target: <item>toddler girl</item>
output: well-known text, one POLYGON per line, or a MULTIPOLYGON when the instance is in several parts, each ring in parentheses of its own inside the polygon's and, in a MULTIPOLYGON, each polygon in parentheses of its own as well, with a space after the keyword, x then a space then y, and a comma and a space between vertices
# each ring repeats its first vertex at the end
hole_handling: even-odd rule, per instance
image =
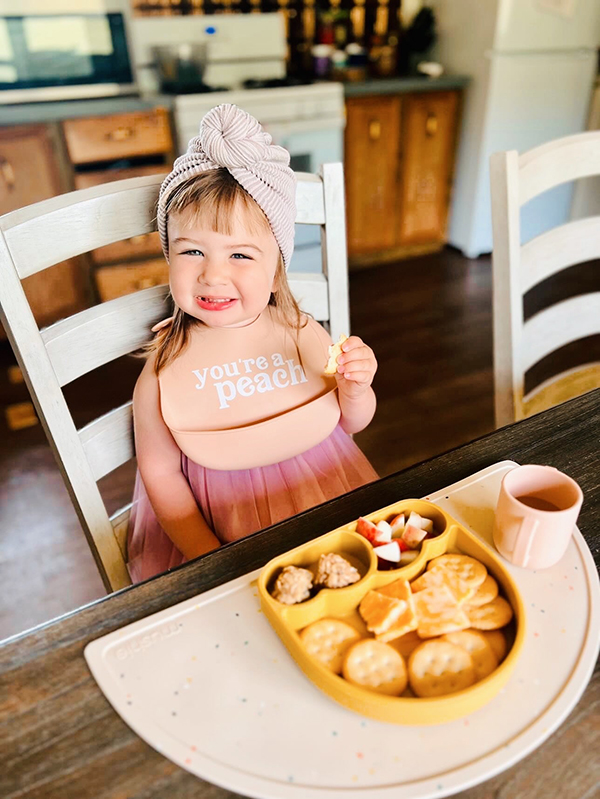
POLYGON ((213 108, 202 120, 200 131, 162 184, 158 205, 158 227, 169 271, 175 316, 161 323, 134 391, 133 404, 138 471, 128 537, 129 571, 135 583, 378 478, 376 473, 349 435, 365 428, 375 412, 375 398, 371 385, 377 365, 372 351, 355 335, 345 341, 335 377, 323 375, 331 339, 321 325, 301 313, 288 287, 286 272, 293 250, 295 211, 295 181, 287 151, 271 143, 271 138, 251 116, 231 104, 213 108))

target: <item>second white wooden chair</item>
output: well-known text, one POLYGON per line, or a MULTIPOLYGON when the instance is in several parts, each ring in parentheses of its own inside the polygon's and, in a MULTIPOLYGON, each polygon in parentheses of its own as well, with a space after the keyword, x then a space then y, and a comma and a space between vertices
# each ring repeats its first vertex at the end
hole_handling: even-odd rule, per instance
MULTIPOLYGON (((155 230, 155 205, 162 179, 161 175, 115 182, 55 198, 0 216, 0 319, 5 327, 107 591, 114 591, 131 584, 126 565, 125 544, 129 507, 109 518, 96 482, 134 456, 131 401, 77 431, 63 394, 63 387, 83 375, 115 359, 139 349, 149 338, 152 325, 169 314, 167 286, 152 287, 90 308, 39 331, 20 281, 64 260, 98 247, 155 230)), ((299 173, 297 187, 297 223, 321 225, 323 270, 315 274, 290 273, 290 286, 302 308, 328 327, 333 338, 349 331, 349 313, 343 170, 341 164, 325 164, 321 176, 299 173)))
POLYGON ((600 258, 600 217, 590 217, 570 222, 550 230, 521 245, 520 236, 520 209, 529 200, 554 187, 570 181, 600 174, 600 132, 594 131, 558 139, 519 155, 517 151, 494 153, 490 160, 490 170, 494 245, 493 254, 493 304, 495 407, 496 427, 528 416, 600 386, 600 363, 593 362, 561 372, 525 394, 525 373, 540 361, 566 344, 600 333, 600 291, 569 298, 550 306, 524 322, 523 294, 553 275, 571 266, 600 258))

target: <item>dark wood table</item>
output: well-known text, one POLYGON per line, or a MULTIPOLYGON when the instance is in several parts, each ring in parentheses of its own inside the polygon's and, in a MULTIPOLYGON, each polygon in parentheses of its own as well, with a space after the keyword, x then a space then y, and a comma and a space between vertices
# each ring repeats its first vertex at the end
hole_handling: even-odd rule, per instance
MULTIPOLYGON (((236 795, 197 779, 154 751, 121 720, 99 690, 85 663, 82 650, 91 640, 262 566, 275 555, 399 499, 426 495, 501 460, 549 464, 566 472, 579 482, 585 494, 579 525, 599 565, 600 557, 600 389, 587 395, 355 491, 145 583, 107 597, 5 643, 0 649, 0 798, 9 799, 28 797, 55 797, 59 799, 223 799, 236 795)), ((515 766, 490 781, 459 794, 466 799, 502 798, 525 799, 589 799, 600 796, 600 672, 598 667, 579 705, 544 745, 515 766)))

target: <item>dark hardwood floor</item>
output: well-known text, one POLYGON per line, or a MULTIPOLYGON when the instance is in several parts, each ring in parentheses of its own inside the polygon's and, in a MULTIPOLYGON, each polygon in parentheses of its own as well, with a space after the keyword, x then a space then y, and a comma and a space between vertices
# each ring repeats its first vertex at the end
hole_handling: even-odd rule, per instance
MULTIPOLYGON (((352 331, 372 346, 380 363, 374 386, 378 397, 377 413, 370 427, 355 438, 382 476, 476 438, 493 429, 493 404, 490 258, 467 260, 450 248, 438 254, 351 273, 350 279, 352 331)), ((40 426, 10 432, 2 416, 0 503, 0 639, 66 612, 105 594, 69 499, 40 426)), ((67 387, 67 398, 78 426, 129 398, 141 363, 138 359, 125 358, 67 387)), ((101 489, 111 511, 130 500, 134 470, 133 463, 102 481, 101 489)), ((25 385, 8 383, 7 368, 15 362, 7 342, 0 344, 0 402, 1 406, 28 400, 25 385)))

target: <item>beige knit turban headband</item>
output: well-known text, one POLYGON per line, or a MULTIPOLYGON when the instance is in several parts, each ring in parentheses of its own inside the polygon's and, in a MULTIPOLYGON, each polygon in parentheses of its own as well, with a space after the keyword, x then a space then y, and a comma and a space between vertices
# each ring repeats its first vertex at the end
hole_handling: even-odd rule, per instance
POLYGON ((168 240, 165 208, 168 198, 178 186, 192 177, 206 171, 224 167, 258 204, 265 214, 281 251, 286 269, 289 265, 293 251, 294 241, 294 225, 296 213, 295 198, 295 176, 289 166, 290 156, 284 148, 272 144, 272 138, 251 115, 232 104, 223 104, 210 110, 201 121, 199 136, 192 139, 185 154, 176 159, 171 173, 165 178, 160 190, 157 213, 158 228, 164 253, 168 258, 168 240))

